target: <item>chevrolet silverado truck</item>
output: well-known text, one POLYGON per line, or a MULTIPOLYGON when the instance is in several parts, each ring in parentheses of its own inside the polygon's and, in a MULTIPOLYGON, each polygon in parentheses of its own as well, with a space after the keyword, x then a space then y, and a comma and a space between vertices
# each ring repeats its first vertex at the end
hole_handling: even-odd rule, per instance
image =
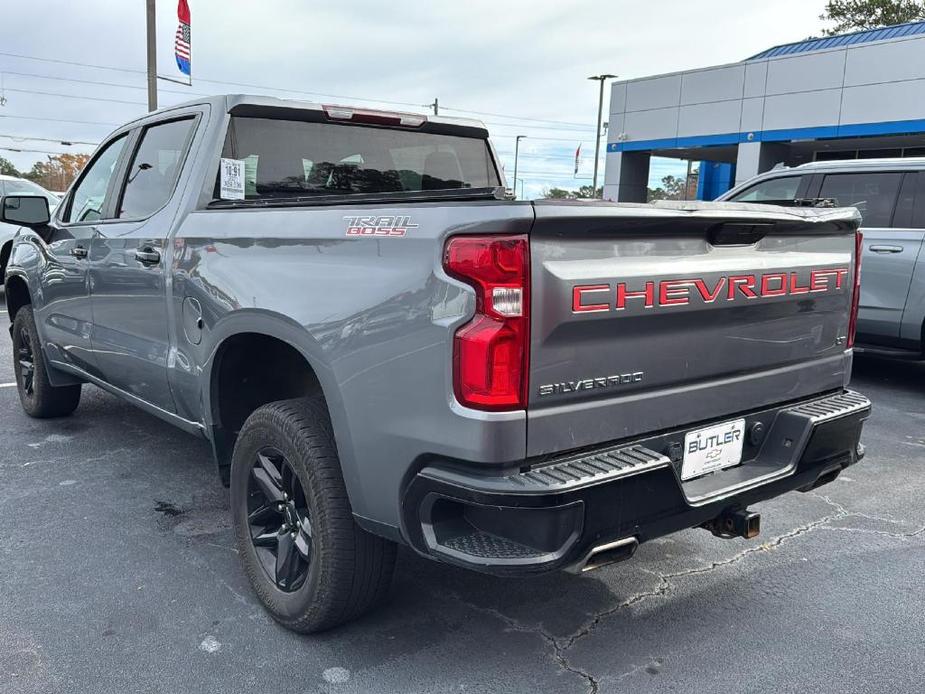
POLYGON ((42 418, 68 415, 77 408, 83 384, 93 384, 211 443, 219 477, 229 488, 237 549, 252 586, 271 616, 290 629, 312 633, 360 616, 386 596, 400 542, 426 557, 483 572, 514 576, 561 569, 580 572, 629 558, 640 543, 683 529, 703 527, 722 537, 754 537, 760 529, 754 503, 829 482, 864 455, 859 436, 871 403, 849 388, 859 283, 858 211, 696 203, 655 206, 511 201, 485 128, 479 122, 242 96, 221 96, 158 111, 127 124, 104 140, 51 218, 44 197, 4 196, 0 221, 20 226, 4 277, 19 395, 26 414, 42 418))

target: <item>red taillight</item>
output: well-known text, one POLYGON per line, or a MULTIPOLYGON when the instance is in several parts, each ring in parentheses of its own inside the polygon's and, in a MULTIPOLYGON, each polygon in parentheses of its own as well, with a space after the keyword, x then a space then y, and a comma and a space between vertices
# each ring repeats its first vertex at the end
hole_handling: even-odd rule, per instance
POLYGON ((863 235, 861 231, 856 231, 855 242, 855 259, 853 289, 847 339, 847 347, 851 348, 854 345, 857 326, 857 319, 859 307, 861 274, 861 267, 863 248, 863 235))
POLYGON ((476 291, 476 312, 473 318, 457 330, 454 342, 454 389, 458 401, 464 405, 482 410, 512 410, 526 408, 529 358, 529 248, 527 235, 512 236, 461 236, 450 239, 445 248, 444 267, 447 273, 471 285, 476 291))

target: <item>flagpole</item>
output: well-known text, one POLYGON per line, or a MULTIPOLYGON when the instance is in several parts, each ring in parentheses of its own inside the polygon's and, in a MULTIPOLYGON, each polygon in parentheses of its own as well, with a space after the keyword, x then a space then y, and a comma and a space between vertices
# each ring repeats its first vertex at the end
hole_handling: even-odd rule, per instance
POLYGON ((156 42, 156 25, 155 4, 156 0, 146 0, 146 28, 147 50, 147 82, 148 104, 149 111, 153 111, 157 109, 157 75, 156 42))

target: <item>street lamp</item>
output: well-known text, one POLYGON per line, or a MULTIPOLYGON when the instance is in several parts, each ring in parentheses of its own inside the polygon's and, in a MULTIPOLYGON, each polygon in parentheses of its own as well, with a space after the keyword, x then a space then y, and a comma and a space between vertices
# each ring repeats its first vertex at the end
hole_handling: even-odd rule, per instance
POLYGON ((600 85, 599 98, 599 104, 597 116, 597 122, 595 142, 595 154, 593 172, 592 197, 597 197, 597 185, 598 171, 599 153, 601 133, 604 83, 608 79, 612 79, 617 77, 617 75, 609 74, 602 74, 590 77, 587 79, 599 81, 600 85))
POLYGON ((528 136, 522 135, 518 135, 515 139, 515 149, 514 172, 514 194, 516 199, 517 170, 518 165, 519 147, 519 141, 527 137, 528 136))

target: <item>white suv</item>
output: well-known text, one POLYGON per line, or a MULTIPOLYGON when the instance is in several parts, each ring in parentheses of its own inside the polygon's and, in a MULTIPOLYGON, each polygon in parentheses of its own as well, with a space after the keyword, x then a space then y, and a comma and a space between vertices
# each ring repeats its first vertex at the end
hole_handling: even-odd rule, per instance
MULTIPOLYGON (((31 181, 13 176, 0 175, 0 196, 11 195, 40 195, 47 198, 50 210, 54 210, 61 200, 58 196, 31 181)), ((12 240, 19 227, 10 224, 0 223, 0 285, 1 287, 12 244, 12 240)))

